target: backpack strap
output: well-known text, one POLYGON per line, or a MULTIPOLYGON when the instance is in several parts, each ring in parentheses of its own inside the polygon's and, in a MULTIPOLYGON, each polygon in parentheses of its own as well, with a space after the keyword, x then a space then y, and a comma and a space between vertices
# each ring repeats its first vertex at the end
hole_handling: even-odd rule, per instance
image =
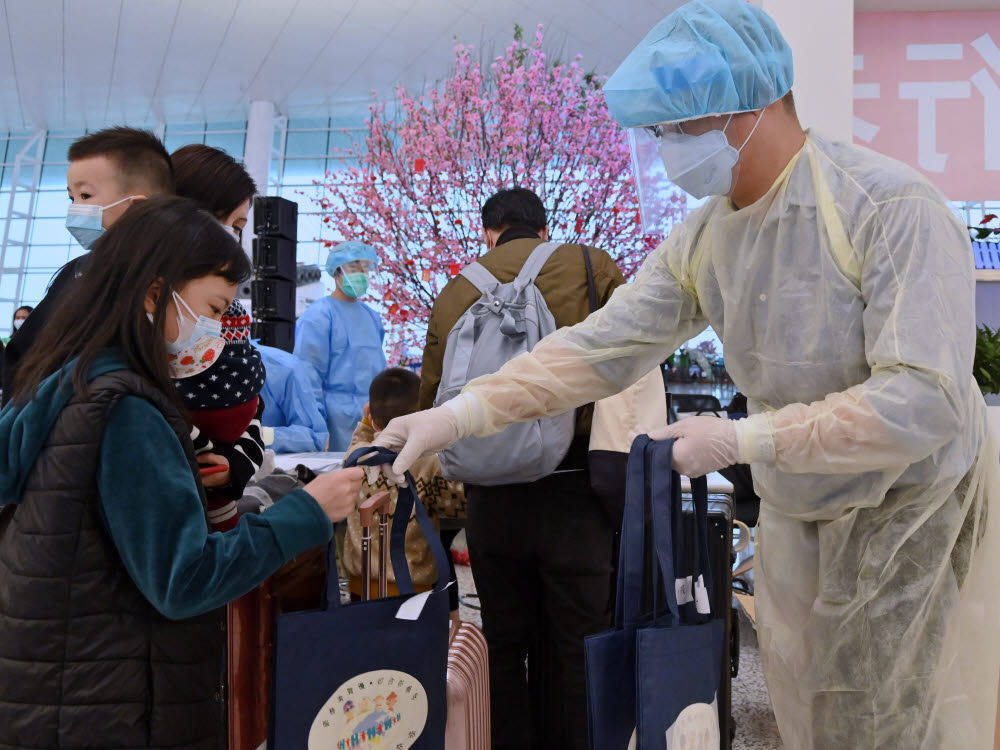
POLYGON ((517 289, 523 289, 535 281, 536 277, 550 257, 563 243, 557 242, 544 242, 536 247, 526 261, 514 282, 517 289))
POLYGON ((480 262, 475 262, 464 267, 459 273, 476 287, 478 291, 482 294, 493 291, 500 283, 480 262))
POLYGON ((591 260, 588 249, 585 245, 580 245, 583 255, 587 274, 588 286, 588 293, 589 309, 591 313, 595 312, 598 308, 596 291, 596 287, 591 260))

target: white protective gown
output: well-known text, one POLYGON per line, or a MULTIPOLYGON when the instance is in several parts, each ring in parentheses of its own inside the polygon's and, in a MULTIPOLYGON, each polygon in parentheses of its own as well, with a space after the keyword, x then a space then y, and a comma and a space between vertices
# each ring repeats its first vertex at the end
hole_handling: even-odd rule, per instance
POLYGON ((1000 447, 988 432, 984 400, 971 375, 975 341, 974 282, 968 235, 934 188, 907 166, 854 145, 828 142, 810 133, 803 148, 759 201, 736 212, 727 198, 712 198, 681 225, 649 256, 634 282, 617 290, 609 304, 575 327, 560 330, 494 374, 469 383, 485 414, 487 435, 509 421, 551 414, 618 392, 710 323, 723 341, 728 371, 751 402, 747 432, 769 447, 751 468, 761 501, 756 572, 758 629, 765 674, 783 740, 790 750, 883 748, 984 750, 992 746, 1000 657, 1000 618, 993 581, 999 581, 1000 447))

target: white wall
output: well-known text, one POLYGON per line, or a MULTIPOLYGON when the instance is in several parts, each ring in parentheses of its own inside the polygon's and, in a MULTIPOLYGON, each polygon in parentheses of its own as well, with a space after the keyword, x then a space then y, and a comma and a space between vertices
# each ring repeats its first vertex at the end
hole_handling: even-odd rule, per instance
POLYGON ((793 91, 800 119, 804 127, 814 127, 828 138, 849 141, 853 140, 853 28, 854 0, 823 0, 819 2, 805 2, 801 0, 751 0, 773 17, 793 51, 794 69, 793 91))

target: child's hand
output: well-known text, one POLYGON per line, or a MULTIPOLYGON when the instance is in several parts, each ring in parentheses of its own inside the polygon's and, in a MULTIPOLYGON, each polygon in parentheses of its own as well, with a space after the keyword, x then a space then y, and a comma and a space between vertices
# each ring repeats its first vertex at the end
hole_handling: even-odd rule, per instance
POLYGON ((232 479, 229 469, 229 463, 227 459, 220 455, 212 453, 204 453, 197 456, 198 463, 203 466, 225 466, 227 471, 203 475, 202 478, 203 487, 210 488, 224 487, 232 483, 232 479))
POLYGON ((345 518, 353 512, 358 502, 364 473, 361 467, 353 467, 319 475, 312 481, 303 487, 318 503, 333 523, 345 518))

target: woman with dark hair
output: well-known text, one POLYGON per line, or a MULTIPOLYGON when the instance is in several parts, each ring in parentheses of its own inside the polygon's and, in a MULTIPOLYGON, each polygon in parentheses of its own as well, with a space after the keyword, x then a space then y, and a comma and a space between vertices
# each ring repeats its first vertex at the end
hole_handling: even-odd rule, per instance
MULTIPOLYGON (((200 373, 188 373, 174 382, 194 425, 191 437, 200 463, 220 466, 219 472, 205 477, 212 529, 225 531, 237 523, 237 501, 263 464, 265 447, 261 423, 265 404, 259 396, 266 375, 259 351, 250 344, 249 316, 240 302, 234 300, 222 317, 226 343, 218 366, 200 373)), ((171 156, 178 196, 193 199, 239 241, 246 224, 250 203, 256 190, 255 182, 238 162, 222 150, 200 144, 191 144, 178 149, 171 156)))
MULTIPOLYGON (((20 307, 15 310, 12 318, 11 337, 15 331, 16 332, 34 309, 32 306, 25 305, 20 307)), ((10 339, 10 335, 1 339, 5 345, 10 339)))
POLYGON ((200 144, 190 144, 175 151, 171 156, 177 196, 195 199, 239 239, 246 225, 251 202, 257 190, 254 180, 235 159, 220 149, 200 144))
POLYGON ((16 331, 33 310, 34 308, 29 305, 23 305, 14 311, 12 323, 12 331, 16 331))
POLYGON ((196 356, 218 333, 218 320, 251 270, 245 254, 211 216, 186 199, 164 198, 138 203, 96 242, 88 269, 64 298, 20 368, 13 403, 0 412, 0 505, 4 505, 0 555, 0 745, 7 747, 216 748, 225 744, 224 702, 221 687, 225 603, 248 591, 297 554, 330 541, 332 523, 352 511, 364 472, 352 469, 324 475, 226 533, 208 533, 204 492, 189 437, 190 429, 171 380, 170 354, 196 356))

